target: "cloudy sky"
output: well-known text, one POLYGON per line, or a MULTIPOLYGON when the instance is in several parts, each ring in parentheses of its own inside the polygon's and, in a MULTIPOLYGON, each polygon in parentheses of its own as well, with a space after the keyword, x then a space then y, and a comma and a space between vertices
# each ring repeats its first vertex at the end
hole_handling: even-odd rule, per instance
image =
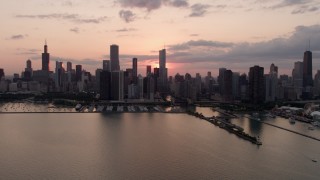
POLYGON ((295 61, 301 61, 309 40, 313 54, 313 66, 314 74, 320 67, 320 0, 314 0, 216 0, 75 0, 1 0, 0 15, 1 26, 0 31, 0 51, 1 55, 0 68, 4 68, 7 75, 23 71, 27 58, 32 60, 34 69, 41 69, 41 55, 45 39, 47 39, 51 60, 51 70, 54 70, 55 61, 70 61, 76 64, 83 64, 84 69, 94 72, 96 68, 101 68, 103 59, 109 59, 109 45, 114 44, 120 45, 120 63, 121 69, 130 68, 132 57, 138 57, 139 67, 139 73, 145 75, 145 65, 158 66, 158 51, 165 46, 167 50, 167 59, 170 75, 189 72, 193 75, 199 71, 203 76, 209 70, 216 76, 218 67, 225 67, 236 72, 247 73, 250 66, 259 65, 269 69, 271 63, 278 65, 281 74, 291 74, 291 70, 295 61))

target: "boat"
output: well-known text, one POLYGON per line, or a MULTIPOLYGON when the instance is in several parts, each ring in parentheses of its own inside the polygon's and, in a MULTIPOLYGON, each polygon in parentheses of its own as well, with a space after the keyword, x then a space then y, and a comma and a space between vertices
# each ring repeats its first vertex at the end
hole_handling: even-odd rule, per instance
POLYGON ((291 124, 295 124, 295 120, 293 118, 289 118, 290 125, 291 124))
POLYGON ((93 112, 95 107, 96 106, 92 105, 88 108, 88 112, 93 112))
POLYGON ((320 123, 317 121, 315 121, 310 123, 314 126, 320 127, 320 123))
POLYGON ((259 113, 256 112, 251 115, 254 117, 259 117, 259 113))
POLYGON ((82 105, 81 104, 77 104, 75 108, 77 112, 78 111, 81 109, 82 105))
POLYGON ((314 127, 310 126, 309 125, 308 130, 314 130, 314 127))
POLYGON ((260 139, 258 135, 256 138, 256 144, 258 145, 262 145, 262 141, 261 143, 260 139))
POLYGON ((317 162, 317 160, 313 159, 312 158, 312 162, 317 162))
POLYGON ((264 116, 271 118, 276 118, 276 116, 270 113, 269 113, 264 116))

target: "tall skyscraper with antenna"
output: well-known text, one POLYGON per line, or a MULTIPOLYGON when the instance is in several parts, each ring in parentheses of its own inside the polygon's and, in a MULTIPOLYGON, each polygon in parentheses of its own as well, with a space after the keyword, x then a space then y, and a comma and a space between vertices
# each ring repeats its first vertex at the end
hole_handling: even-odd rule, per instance
POLYGON ((47 71, 51 70, 49 68, 50 53, 49 55, 48 50, 47 41, 45 41, 44 49, 44 53, 42 53, 42 70, 47 71))

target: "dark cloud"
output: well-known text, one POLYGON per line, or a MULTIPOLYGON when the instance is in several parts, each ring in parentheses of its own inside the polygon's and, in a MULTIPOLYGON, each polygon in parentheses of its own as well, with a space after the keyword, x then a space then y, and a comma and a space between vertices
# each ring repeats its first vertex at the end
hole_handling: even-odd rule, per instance
POLYGON ((188 50, 195 47, 201 47, 218 48, 230 48, 234 45, 233 43, 223 42, 215 41, 201 40, 193 41, 195 40, 190 40, 190 41, 183 43, 169 46, 170 48, 170 50, 179 51, 184 50, 188 50))
POLYGON ((121 10, 119 13, 120 18, 122 19, 127 23, 134 21, 136 19, 136 15, 131 11, 129 10, 121 10))
POLYGON ((301 14, 306 13, 315 12, 319 10, 319 5, 320 3, 314 0, 282 0, 281 2, 272 6, 268 7, 268 8, 272 9, 276 9, 289 7, 293 7, 295 9, 290 13, 293 14, 301 14))
POLYGON ((70 31, 75 33, 79 33, 79 28, 77 27, 73 27, 75 28, 71 28, 70 31))
POLYGON ((210 5, 197 3, 197 4, 192 5, 191 7, 191 11, 192 11, 190 15, 188 16, 191 17, 200 17, 204 16, 207 12, 207 9, 211 7, 210 5))
POLYGON ((169 6, 181 8, 182 7, 188 7, 189 5, 188 0, 116 0, 122 7, 137 8, 145 9, 150 12, 150 11, 158 9, 162 6, 169 6))
POLYGON ((135 31, 138 29, 132 28, 124 28, 115 30, 117 32, 126 32, 135 31))
POLYGON ((188 1, 186 0, 171 0, 173 1, 169 1, 169 4, 174 7, 188 7, 189 5, 188 1))
POLYGON ((14 40, 18 40, 23 39, 29 35, 25 35, 19 34, 17 35, 13 35, 9 38, 6 39, 14 40))
POLYGON ((54 14, 49 14, 31 15, 18 15, 14 16, 17 18, 21 18, 38 19, 50 19, 63 20, 67 20, 76 23, 89 23, 98 24, 103 22, 108 18, 105 16, 94 18, 82 18, 80 15, 76 14, 70 14, 66 13, 62 14, 52 13, 54 14))
POLYGON ((118 0, 116 1, 122 5, 120 6, 126 7, 135 8, 139 8, 148 9, 146 10, 151 11, 160 8, 163 2, 162 0, 118 0))
POLYGON ((292 6, 302 5, 312 2, 312 0, 284 0, 279 3, 270 7, 273 9, 281 8, 285 7, 292 6))

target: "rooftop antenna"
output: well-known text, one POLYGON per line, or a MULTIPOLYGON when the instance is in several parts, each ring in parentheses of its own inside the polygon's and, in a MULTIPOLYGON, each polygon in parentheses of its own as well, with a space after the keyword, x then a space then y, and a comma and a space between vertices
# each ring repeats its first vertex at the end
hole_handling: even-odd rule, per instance
POLYGON ((310 40, 309 38, 308 50, 311 51, 310 44, 310 40))
POLYGON ((47 40, 45 38, 45 45, 47 45, 47 40))

